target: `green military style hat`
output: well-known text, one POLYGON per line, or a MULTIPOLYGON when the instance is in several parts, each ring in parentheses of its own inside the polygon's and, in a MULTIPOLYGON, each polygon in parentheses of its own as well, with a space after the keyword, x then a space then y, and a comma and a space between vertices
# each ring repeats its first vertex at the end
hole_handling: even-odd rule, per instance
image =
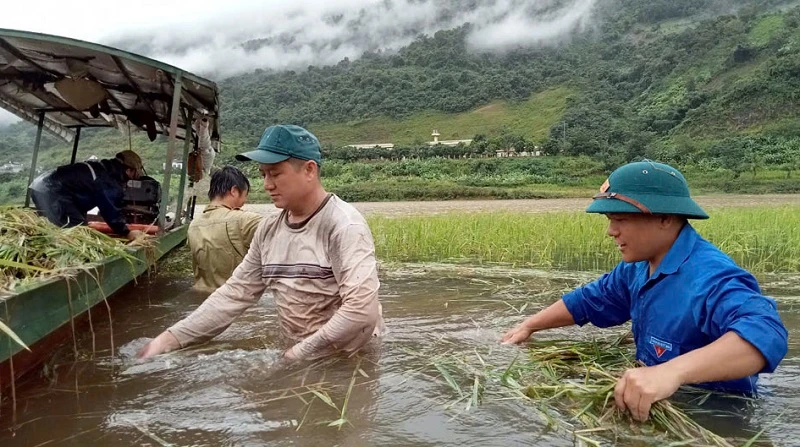
POLYGON ((321 165, 321 157, 320 143, 314 135, 302 127, 294 125, 274 125, 266 128, 256 149, 236 156, 239 161, 253 160, 260 163, 269 164, 279 163, 290 158, 296 158, 302 160, 311 160, 321 165))
POLYGON ((605 182, 586 211, 590 213, 634 213, 679 215, 688 218, 705 219, 709 217, 695 201, 691 199, 687 182, 683 175, 676 169, 668 165, 650 161, 643 161, 626 164, 616 169, 605 182))

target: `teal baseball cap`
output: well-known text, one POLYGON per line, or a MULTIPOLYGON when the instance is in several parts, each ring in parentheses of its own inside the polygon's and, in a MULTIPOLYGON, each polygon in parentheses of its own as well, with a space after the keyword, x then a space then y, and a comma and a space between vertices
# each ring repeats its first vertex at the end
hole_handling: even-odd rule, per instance
POLYGON ((302 160, 311 160, 321 166, 321 148, 317 137, 304 128, 294 125, 274 125, 266 128, 255 150, 236 155, 236 159, 242 161, 250 160, 265 164, 273 164, 282 162, 290 158, 296 158, 302 160))
POLYGON ((635 213, 676 215, 696 219, 706 219, 710 216, 691 198, 687 181, 677 169, 665 164, 645 160, 624 165, 613 171, 601 188, 599 193, 593 197, 593 201, 585 211, 589 213, 635 213))

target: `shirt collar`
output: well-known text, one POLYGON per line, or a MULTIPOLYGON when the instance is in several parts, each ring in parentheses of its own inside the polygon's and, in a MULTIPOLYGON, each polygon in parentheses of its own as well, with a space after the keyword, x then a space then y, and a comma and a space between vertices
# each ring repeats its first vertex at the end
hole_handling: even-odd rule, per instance
POLYGON ((672 274, 678 271, 679 267, 687 260, 694 247, 699 236, 693 227, 687 222, 681 230, 677 238, 674 242, 665 256, 660 263, 655 275, 653 277, 660 273, 667 274, 672 274))
POLYGON ((235 210, 223 204, 209 204, 204 208, 203 213, 209 212, 220 208, 225 208, 229 210, 235 210))

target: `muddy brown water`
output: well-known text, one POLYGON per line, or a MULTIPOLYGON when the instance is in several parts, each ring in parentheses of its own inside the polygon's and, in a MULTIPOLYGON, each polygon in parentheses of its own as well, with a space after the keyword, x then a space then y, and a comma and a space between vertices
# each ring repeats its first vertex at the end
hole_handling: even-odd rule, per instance
MULTIPOLYGON (((152 281, 126 287, 112 300, 115 353, 111 355, 110 327, 104 310, 93 318, 94 336, 84 327, 79 335, 77 361, 71 343, 56 351, 41 375, 18 384, 15 421, 8 400, 0 409, 0 446, 331 446, 576 446, 568 432, 550 430, 528 400, 487 400, 469 411, 431 366, 431 357, 444 354, 467 358, 479 352, 486 363, 507 366, 522 348, 497 345, 500 335, 524 316, 558 299, 563 292, 594 278, 598 273, 421 265, 397 265, 381 269, 381 295, 388 331, 381 343, 359 358, 327 360, 310 365, 286 366, 277 361, 282 350, 272 298, 267 294, 218 338, 206 344, 141 362, 135 359, 135 351, 149 338, 193 310, 205 297, 189 291, 192 281, 179 271, 165 272, 152 281), (342 429, 328 425, 338 419, 352 382, 342 429), (330 399, 338 411, 313 394, 313 390, 330 399)), ((722 435, 745 437, 763 429, 766 445, 800 445, 800 345, 791 336, 789 353, 775 374, 761 376, 762 396, 752 404, 706 403, 698 419, 722 435)), ((796 275, 763 275, 760 279, 766 292, 777 299, 781 316, 791 333, 800 328, 800 278, 796 275)), ((538 335, 543 339, 587 339, 618 334, 621 329, 605 330, 588 327, 552 330, 538 335)), ((185 248, 172 256, 186 256, 185 248)), ((645 440, 634 445, 656 445, 645 440)))

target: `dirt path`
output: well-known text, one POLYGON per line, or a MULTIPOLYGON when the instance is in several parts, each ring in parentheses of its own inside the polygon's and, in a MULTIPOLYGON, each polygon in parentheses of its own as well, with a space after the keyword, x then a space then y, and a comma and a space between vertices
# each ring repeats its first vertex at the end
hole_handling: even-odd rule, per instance
MULTIPOLYGON (((438 214, 450 212, 480 212, 503 211, 533 213, 561 211, 579 211, 584 209, 591 200, 568 198, 563 199, 501 200, 474 200, 403 202, 370 202, 352 203, 356 208, 366 215, 378 215, 395 216, 429 214, 438 214)), ((800 205, 800 195, 786 194, 771 194, 769 195, 712 195, 696 197, 697 202, 706 209, 724 207, 777 206, 791 204, 800 205)), ((243 209, 263 213, 275 212, 276 208, 270 204, 248 204, 243 209)), ((198 212, 202 212, 202 206, 198 205, 198 212)))

